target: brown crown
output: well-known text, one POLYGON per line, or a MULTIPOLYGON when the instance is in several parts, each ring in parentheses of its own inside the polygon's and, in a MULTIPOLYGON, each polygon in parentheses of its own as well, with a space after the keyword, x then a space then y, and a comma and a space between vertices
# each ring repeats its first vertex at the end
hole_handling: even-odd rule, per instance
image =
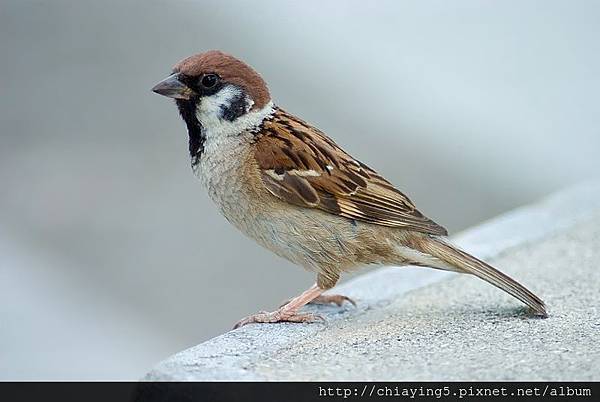
POLYGON ((270 100, 270 95, 266 83, 256 71, 243 62, 229 55, 217 50, 212 50, 204 53, 197 54, 186 58, 179 62, 174 67, 174 71, 183 73, 189 76, 197 76, 210 73, 218 74, 222 80, 240 87, 244 89, 254 102, 253 109, 259 109, 265 106, 270 100))

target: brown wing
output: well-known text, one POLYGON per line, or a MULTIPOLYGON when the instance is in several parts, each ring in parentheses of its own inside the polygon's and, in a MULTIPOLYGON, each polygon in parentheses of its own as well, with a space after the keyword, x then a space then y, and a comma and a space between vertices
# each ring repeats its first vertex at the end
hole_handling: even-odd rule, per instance
POLYGON ((322 132, 278 108, 273 116, 264 122, 260 131, 256 135, 256 147, 255 156, 265 185, 272 194, 283 200, 299 206, 317 208, 336 215, 384 226, 401 228, 438 235, 447 235, 447 230, 421 214, 409 199, 373 170, 350 156, 322 132))

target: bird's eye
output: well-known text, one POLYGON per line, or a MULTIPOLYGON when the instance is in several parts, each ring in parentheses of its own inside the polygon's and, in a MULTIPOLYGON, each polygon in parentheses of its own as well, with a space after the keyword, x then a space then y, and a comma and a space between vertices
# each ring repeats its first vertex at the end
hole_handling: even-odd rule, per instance
POLYGON ((205 74, 201 79, 201 85, 205 88, 211 88, 215 86, 218 80, 218 76, 215 74, 205 74))

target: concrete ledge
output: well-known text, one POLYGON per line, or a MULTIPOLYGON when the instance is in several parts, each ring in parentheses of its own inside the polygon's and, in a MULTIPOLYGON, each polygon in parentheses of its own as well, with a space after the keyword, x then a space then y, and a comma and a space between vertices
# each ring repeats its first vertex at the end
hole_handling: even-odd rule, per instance
POLYGON ((545 300, 551 315, 545 320, 528 318, 520 304, 499 290, 473 277, 417 268, 384 268, 359 276, 335 289, 336 293, 346 294, 358 302, 358 308, 313 307, 328 320, 323 324, 293 324, 251 325, 227 333, 179 353, 158 364, 143 380, 152 381, 278 380, 285 381, 311 380, 328 381, 374 380, 415 381, 451 380, 600 380, 600 270, 597 264, 600 259, 600 182, 589 182, 558 193, 536 204, 515 210, 455 236, 453 240, 463 248, 487 260, 528 286, 545 300))

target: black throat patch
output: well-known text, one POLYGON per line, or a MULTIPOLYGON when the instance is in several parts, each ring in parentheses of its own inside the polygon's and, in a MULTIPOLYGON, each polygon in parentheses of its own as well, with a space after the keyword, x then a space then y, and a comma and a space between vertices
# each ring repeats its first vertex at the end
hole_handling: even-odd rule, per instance
POLYGON ((203 152, 206 139, 203 127, 196 115, 196 99, 185 100, 177 99, 176 102, 179 112, 186 124, 189 137, 189 153, 193 160, 198 160, 203 152))

